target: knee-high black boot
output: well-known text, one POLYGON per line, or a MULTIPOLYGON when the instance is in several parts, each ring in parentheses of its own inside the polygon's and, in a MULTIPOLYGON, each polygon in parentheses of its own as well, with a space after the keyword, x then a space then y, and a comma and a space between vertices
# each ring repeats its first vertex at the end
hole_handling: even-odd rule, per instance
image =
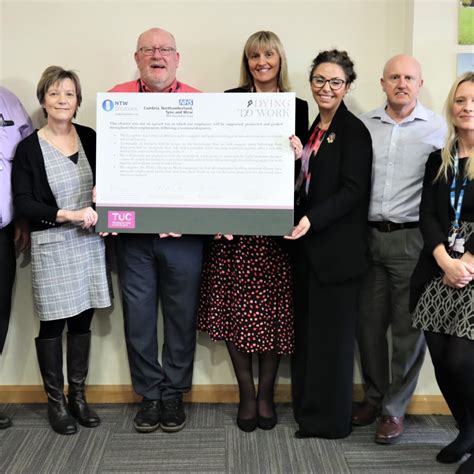
POLYGON ((79 334, 67 333, 67 368, 69 388, 68 393, 68 404, 70 412, 75 419, 82 425, 86 427, 95 427, 100 424, 100 420, 97 414, 89 407, 85 398, 85 383, 88 372, 91 337, 91 333, 79 334))
POLYGON ((64 394, 63 360, 62 351, 62 337, 55 337, 57 338, 45 339, 36 338, 35 341, 38 360, 45 391, 48 397, 48 417, 50 425, 56 433, 67 435, 76 433, 77 427, 75 422, 68 410, 64 394))

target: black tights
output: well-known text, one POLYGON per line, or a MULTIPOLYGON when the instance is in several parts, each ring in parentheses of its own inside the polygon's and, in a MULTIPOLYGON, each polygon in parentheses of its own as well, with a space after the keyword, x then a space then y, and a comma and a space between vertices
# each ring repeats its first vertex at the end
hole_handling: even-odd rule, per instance
POLYGON ((451 444, 456 443, 455 448, 461 451, 474 448, 474 341, 449 335, 435 333, 426 331, 425 336, 435 370, 436 379, 442 393, 461 431, 455 441, 451 444))
POLYGON ((273 416, 275 410, 273 398, 275 381, 279 364, 280 356, 276 350, 270 352, 258 354, 259 368, 259 383, 258 396, 256 397, 253 375, 252 357, 251 353, 240 352, 233 343, 227 341, 227 345, 239 386, 239 395, 240 399, 238 417, 242 419, 252 419, 258 415, 268 418, 273 416))
POLYGON ((93 307, 75 316, 69 318, 49 321, 40 321, 40 329, 38 339, 51 339, 61 336, 67 322, 68 329, 69 333, 76 334, 87 334, 90 330, 91 323, 94 312, 93 307))

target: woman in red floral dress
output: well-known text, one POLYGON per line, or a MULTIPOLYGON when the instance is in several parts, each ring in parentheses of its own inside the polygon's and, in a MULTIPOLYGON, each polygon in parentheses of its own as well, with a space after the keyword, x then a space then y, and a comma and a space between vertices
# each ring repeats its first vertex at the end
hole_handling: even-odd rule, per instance
MULTIPOLYGON (((274 386, 281 354, 292 354, 294 347, 292 283, 289 255, 285 248, 288 244, 283 239, 263 236, 228 236, 213 241, 210 245, 204 267, 198 322, 198 329, 207 332, 212 340, 225 340, 229 351, 239 386, 240 397, 237 424, 244 431, 252 431, 258 426, 262 429, 271 429, 278 423, 273 398, 274 386), (259 377, 257 395, 254 383, 252 364, 252 353, 258 353, 259 377)), ((240 87, 226 92, 285 92, 289 90, 286 55, 278 36, 269 31, 259 31, 248 38, 242 58, 240 87)), ((296 133, 303 141, 308 131, 308 105, 304 100, 296 99, 296 133)))

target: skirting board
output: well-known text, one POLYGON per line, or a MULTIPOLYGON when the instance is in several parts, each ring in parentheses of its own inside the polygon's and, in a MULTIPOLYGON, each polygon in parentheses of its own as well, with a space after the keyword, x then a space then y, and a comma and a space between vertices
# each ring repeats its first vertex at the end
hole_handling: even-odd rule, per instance
MULTIPOLYGON (((192 391, 185 395, 185 401, 196 403, 238 403, 238 386, 233 384, 221 385, 199 385, 193 386, 192 391)), ((139 402, 141 398, 135 394, 130 385, 88 385, 87 390, 87 398, 90 403, 130 403, 139 402)), ((42 385, 0 385, 0 404, 15 403, 46 403, 46 398, 42 385)), ((407 414, 438 414, 449 415, 450 411, 441 395, 414 395, 408 407, 407 414)), ((279 403, 291 401, 291 388, 289 384, 276 386, 275 399, 279 403)), ((354 387, 354 400, 361 400, 363 396, 363 386, 357 383, 354 387)))

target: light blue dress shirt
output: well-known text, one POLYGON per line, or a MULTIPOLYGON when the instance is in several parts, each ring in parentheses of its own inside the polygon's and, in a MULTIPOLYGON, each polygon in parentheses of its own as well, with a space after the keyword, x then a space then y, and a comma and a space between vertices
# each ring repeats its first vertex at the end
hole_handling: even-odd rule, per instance
POLYGON ((388 221, 397 223, 414 222, 419 221, 419 208, 421 199, 422 185, 426 162, 430 153, 442 147, 447 130, 446 124, 441 116, 425 108, 419 101, 410 115, 397 124, 385 111, 386 106, 380 107, 359 117, 371 133, 373 149, 372 182, 368 221, 388 221))

